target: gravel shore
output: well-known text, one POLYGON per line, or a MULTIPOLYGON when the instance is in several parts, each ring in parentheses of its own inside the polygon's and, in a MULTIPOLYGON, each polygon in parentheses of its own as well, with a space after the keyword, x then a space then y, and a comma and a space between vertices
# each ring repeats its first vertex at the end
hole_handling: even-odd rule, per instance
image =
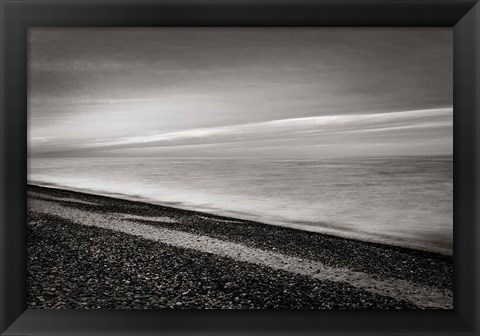
MULTIPOLYGON (((324 281, 189 249, 184 249, 102 228, 84 226, 50 214, 28 210, 28 304, 30 308, 216 308, 268 308, 280 309, 303 308, 338 309, 406 309, 417 308, 411 303, 372 293, 338 282, 324 281)), ((65 206, 102 214, 118 213, 131 216, 132 225, 139 223, 170 228, 240 243, 289 255, 321 261, 327 265, 346 267, 368 273, 380 278, 404 279, 435 288, 452 289, 453 263, 451 256, 363 242, 229 218, 138 202, 128 201, 61 190, 29 186, 29 199, 52 199, 65 206), (159 220, 159 218, 171 218, 176 220, 159 220)))

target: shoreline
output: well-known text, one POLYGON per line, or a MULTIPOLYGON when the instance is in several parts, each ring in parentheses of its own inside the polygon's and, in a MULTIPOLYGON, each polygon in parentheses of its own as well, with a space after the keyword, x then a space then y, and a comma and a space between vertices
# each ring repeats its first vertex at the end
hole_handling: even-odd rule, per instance
POLYGON ((309 232, 329 237, 342 239, 371 244, 374 244, 402 249, 431 253, 444 255, 453 257, 453 250, 446 248, 429 248, 422 245, 404 241, 397 243, 393 240, 377 236, 373 238, 368 236, 368 234, 359 232, 356 234, 342 234, 341 230, 335 233, 327 232, 323 232, 314 226, 308 223, 304 224, 300 223, 295 225, 290 225, 282 223, 272 223, 264 222, 253 219, 253 217, 246 214, 242 217, 241 213, 235 213, 234 215, 218 213, 222 211, 217 209, 212 209, 212 212, 205 211, 186 206, 178 203, 158 202, 140 197, 114 193, 81 189, 68 187, 59 186, 55 184, 43 183, 27 182, 27 188, 34 187, 49 189, 53 191, 68 192, 81 195, 99 197, 103 197, 115 200, 120 200, 140 203, 163 207, 175 210, 203 214, 207 216, 214 216, 228 220, 241 221, 255 223, 299 231, 304 232, 309 232), (240 217, 234 217, 235 214, 240 217))
POLYGON ((406 308, 448 308, 452 306, 453 274, 453 258, 446 255, 354 240, 181 209, 108 197, 28 185, 29 268, 29 307, 56 308, 155 307, 146 297, 159 294, 160 298, 174 295, 175 298, 160 306, 168 308, 311 308, 328 309, 332 307, 361 309, 406 308), (114 304, 105 298, 99 303, 95 296, 98 289, 84 289, 91 303, 77 306, 71 293, 77 286, 84 287, 84 273, 78 273, 77 268, 86 271, 88 280, 106 290, 120 303, 114 304), (134 279, 128 280, 132 284, 146 266, 150 271, 144 276, 149 279, 156 276, 154 283, 146 281, 132 289, 130 284, 118 284, 127 263, 134 279), (214 283, 207 286, 214 287, 205 293, 203 286, 225 272, 230 275, 223 288, 216 288, 214 283), (181 293, 175 289, 178 284, 166 284, 170 278, 177 278, 179 273, 192 280, 184 286, 181 293), (138 304, 122 302, 116 293, 116 286, 120 286, 136 300, 138 304), (252 298, 247 292, 251 286, 261 288, 252 298), (54 292, 44 283, 52 280, 61 282, 54 286, 54 292), (182 293, 197 297, 184 303, 182 293), (199 257, 205 267, 197 269, 195 265, 199 257), (320 298, 313 288, 323 288, 320 298), (66 293, 59 289, 64 284, 69 288, 66 293), (137 268, 137 264, 146 258, 144 266, 137 268), (102 274, 107 271, 108 280, 106 284, 102 274), (238 289, 231 298, 231 286, 238 289), (135 294, 135 290, 142 292, 140 300, 135 294), (67 275, 72 272, 77 274, 78 279, 67 275), (249 298, 246 302, 239 294, 249 298))

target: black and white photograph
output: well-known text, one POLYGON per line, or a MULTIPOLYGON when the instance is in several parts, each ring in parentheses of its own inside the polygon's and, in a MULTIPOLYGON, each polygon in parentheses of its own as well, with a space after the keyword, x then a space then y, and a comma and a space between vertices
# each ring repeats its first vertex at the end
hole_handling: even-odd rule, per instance
POLYGON ((453 33, 451 28, 158 28, 40 28, 28 29, 27 305, 29 309, 269 309, 376 310, 453 309, 453 33))

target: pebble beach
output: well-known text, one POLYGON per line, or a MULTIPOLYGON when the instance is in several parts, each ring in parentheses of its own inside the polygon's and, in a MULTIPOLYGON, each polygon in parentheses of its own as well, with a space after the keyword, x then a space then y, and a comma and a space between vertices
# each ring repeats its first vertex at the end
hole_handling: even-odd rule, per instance
POLYGON ((147 203, 30 185, 28 189, 28 307, 34 309, 321 309, 453 309, 453 259, 450 255, 342 238, 306 231, 147 203))

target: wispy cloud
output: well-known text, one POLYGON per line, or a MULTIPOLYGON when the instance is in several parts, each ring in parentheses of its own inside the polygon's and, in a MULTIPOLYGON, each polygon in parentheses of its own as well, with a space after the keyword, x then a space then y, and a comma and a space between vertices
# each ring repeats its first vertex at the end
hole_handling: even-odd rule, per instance
POLYGON ((441 108, 436 109, 418 110, 387 113, 360 114, 354 115, 339 115, 284 119, 253 123, 205 128, 198 128, 157 134, 128 137, 118 139, 98 141, 80 146, 87 149, 131 148, 196 145, 201 144, 241 142, 246 142, 254 140, 269 140, 301 137, 305 138, 335 134, 338 136, 343 134, 355 143, 355 136, 351 133, 377 133, 397 131, 412 131, 420 129, 452 128, 452 108, 441 108))

